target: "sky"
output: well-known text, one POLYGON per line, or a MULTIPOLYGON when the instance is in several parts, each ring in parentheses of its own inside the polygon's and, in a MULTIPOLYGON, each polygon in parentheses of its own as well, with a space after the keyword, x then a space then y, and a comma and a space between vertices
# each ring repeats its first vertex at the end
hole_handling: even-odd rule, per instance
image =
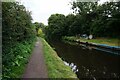
MULTIPOLYGON (((23 4, 27 9, 28 10, 32 12, 31 17, 32 15, 33 21, 34 22, 41 22, 45 24, 46 25, 48 25, 48 18, 49 18, 51 14, 56 14, 57 13, 67 15, 71 13, 72 13, 72 8, 71 10, 72 5, 71 7, 70 2, 74 1, 72 0, 20 0, 18 1, 22 3, 20 4, 23 4)), ((101 0, 101 3, 105 1, 107 0, 101 0)))
POLYGON ((21 4, 23 4, 27 9, 28 10, 32 12, 32 15, 31 15, 33 19, 33 22, 41 22, 45 24, 46 25, 47 25, 47 21, 51 14, 53 14, 57 13, 67 15, 71 13, 72 13, 71 6, 69 3, 73 0, 20 0, 21 4))

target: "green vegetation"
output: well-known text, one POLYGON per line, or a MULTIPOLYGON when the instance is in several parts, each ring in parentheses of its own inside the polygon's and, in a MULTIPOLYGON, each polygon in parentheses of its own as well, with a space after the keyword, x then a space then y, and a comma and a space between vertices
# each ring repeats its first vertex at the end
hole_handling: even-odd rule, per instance
POLYGON ((35 35, 35 28, 32 23, 31 21, 32 19, 29 11, 27 11, 23 5, 21 5, 17 2, 2 2, 2 13, 5 13, 3 14, 2 15, 2 77, 5 78, 20 78, 23 73, 24 69, 29 57, 34 43, 36 38, 35 35))
POLYGON ((36 35, 39 36, 44 37, 44 34, 43 34, 45 26, 43 23, 35 22, 34 24, 36 32, 36 35))
POLYGON ((45 28, 46 38, 50 39, 54 38, 55 39, 60 39, 65 33, 65 16, 62 14, 53 14, 49 17, 48 22, 48 26, 45 28))
POLYGON ((66 66, 62 60, 61 61, 61 57, 60 59, 57 54, 50 46, 42 37, 41 40, 43 44, 44 55, 46 64, 47 65, 48 73, 49 78, 77 78, 76 74, 72 72, 72 71, 69 66, 66 66))
POLYGON ((120 16, 119 18, 120 14, 119 12, 120 10, 120 1, 118 2, 106 2, 103 4, 99 5, 98 2, 73 2, 72 4, 72 8, 76 14, 77 18, 78 19, 74 21, 73 24, 76 23, 76 25, 75 26, 80 28, 78 29, 77 27, 76 32, 79 30, 80 30, 78 34, 77 32, 75 35, 82 34, 88 34, 86 35, 92 34, 96 37, 106 37, 115 38, 119 38, 120 32, 119 34, 120 27, 117 26, 120 25, 120 16), (76 13, 77 12, 79 13, 76 13))
POLYGON ((45 33, 47 38, 50 39, 59 39, 63 36, 73 36, 85 34, 89 35, 91 34, 95 37, 103 37, 116 38, 120 38, 120 31, 119 33, 120 27, 117 25, 120 25, 120 1, 118 2, 106 2, 103 4, 98 4, 98 2, 84 2, 75 1, 71 2, 71 3, 73 11, 74 14, 70 14, 66 16, 65 16, 62 14, 53 14, 49 17, 48 21, 48 25, 45 29, 45 33))
POLYGON ((101 44, 106 44, 112 46, 120 46, 120 40, 119 39, 111 38, 103 38, 89 39, 80 38, 72 36, 70 37, 63 37, 63 39, 70 40, 75 40, 76 42, 76 40, 84 42, 89 42, 101 44))
MULTIPOLYGON (((3 73, 2 77, 5 78, 19 78, 23 72, 24 69, 27 62, 33 46, 36 39, 36 35, 41 37, 45 37, 45 38, 54 40, 56 39, 60 39, 65 36, 78 36, 83 34, 87 34, 88 35, 92 34, 96 39, 88 40, 80 38, 74 37, 65 37, 70 40, 74 40, 78 39, 82 41, 94 42, 95 43, 106 44, 114 46, 118 46, 118 39, 113 39, 116 38, 120 38, 120 31, 119 33, 120 27, 117 25, 120 25, 120 1, 118 2, 107 2, 103 4, 99 5, 98 6, 98 2, 77 2, 75 1, 71 3, 73 11, 76 14, 70 14, 66 16, 62 14, 52 14, 48 19, 48 26, 46 26, 42 23, 37 23, 39 22, 32 23, 32 21, 31 12, 26 10, 24 6, 17 2, 12 2, 6 3, 8 2, 2 2, 2 53, 2 73, 3 73), (97 38, 98 37, 106 37, 104 38, 97 38), (108 37, 110 38, 105 38, 108 37)), ((63 61, 59 58, 54 50, 47 43, 44 39, 41 39, 43 43, 44 51, 45 55, 46 63, 48 67, 48 73, 50 78, 77 78, 75 74, 71 71, 70 67, 64 65, 63 61)))
POLYGON ((3 67, 2 65, 3 71, 2 70, 3 74, 3 78, 20 78, 22 75, 24 71, 25 67, 28 62, 29 57, 31 54, 31 52, 34 46, 35 39, 33 40, 26 41, 24 42, 14 44, 16 45, 10 46, 2 46, 7 48, 4 48, 6 49, 2 51, 5 51, 3 55, 3 61, 2 59, 3 63, 3 67), (6 50, 7 52, 5 55, 6 50))
POLYGON ((37 36, 44 38, 45 35, 44 34, 41 28, 39 28, 38 31, 37 36))

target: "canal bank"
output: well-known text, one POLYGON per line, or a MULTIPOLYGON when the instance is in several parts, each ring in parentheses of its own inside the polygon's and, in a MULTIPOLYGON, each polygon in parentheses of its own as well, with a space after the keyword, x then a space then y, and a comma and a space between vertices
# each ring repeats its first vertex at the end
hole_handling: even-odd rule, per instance
POLYGON ((120 56, 118 55, 113 54, 109 54, 109 53, 96 50, 92 49, 89 49, 85 47, 80 45, 76 45, 76 43, 70 43, 70 44, 62 42, 63 41, 50 41, 49 44, 53 47, 54 47, 59 57, 62 58, 62 59, 66 65, 70 66, 72 69, 77 75, 79 79, 85 78, 89 78, 96 79, 96 80, 100 78, 107 78, 105 79, 114 78, 120 78, 119 66, 120 56))
POLYGON ((111 46, 118 46, 116 47, 120 46, 120 39, 118 38, 107 38, 99 37, 91 39, 86 39, 82 37, 69 36, 65 36, 61 38, 64 38, 62 39, 73 40, 78 40, 82 42, 89 42, 99 44, 105 44, 111 46))
POLYGON ((69 66, 66 66, 64 62, 63 61, 52 48, 43 38, 40 38, 43 44, 43 49, 45 61, 46 65, 47 65, 48 75, 49 78, 76 78, 77 80, 77 75, 73 72, 69 66))
POLYGON ((120 48, 119 43, 120 43, 118 39, 118 46, 113 46, 106 44, 101 44, 97 42, 98 43, 94 43, 94 41, 90 40, 81 39, 80 37, 80 39, 75 37, 63 37, 63 41, 66 41, 75 42, 79 44, 83 44, 85 46, 89 46, 94 48, 95 49, 104 51, 115 54, 120 55, 120 48))

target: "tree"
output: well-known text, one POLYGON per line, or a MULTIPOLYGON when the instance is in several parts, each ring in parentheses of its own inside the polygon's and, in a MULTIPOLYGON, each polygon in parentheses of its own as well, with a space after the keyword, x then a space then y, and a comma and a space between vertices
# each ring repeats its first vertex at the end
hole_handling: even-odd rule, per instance
POLYGON ((65 29, 66 25, 65 27, 65 21, 66 19, 64 15, 62 14, 53 14, 49 17, 48 22, 48 27, 46 29, 46 36, 50 39, 54 39, 52 38, 56 39, 60 39, 64 34, 65 36, 65 29))
POLYGON ((120 1, 118 2, 105 2, 104 4, 98 5, 98 3, 96 2, 73 2, 72 5, 73 12, 78 15, 80 15, 79 23, 74 23, 77 24, 81 25, 81 28, 82 34, 94 34, 95 36, 102 37, 119 37, 120 34, 118 30, 120 30, 120 27, 117 26, 120 25, 120 8, 119 4, 120 6, 120 1))
POLYGON ((69 35, 69 36, 74 34, 74 29, 73 31, 74 27, 74 22, 76 18, 77 17, 73 14, 68 14, 66 17, 66 34, 69 35), (72 25, 73 25, 73 26, 72 27, 72 25))
POLYGON ((13 42, 20 41, 31 38, 33 35, 34 37, 34 27, 32 25, 31 21, 32 19, 30 14, 32 14, 28 11, 26 11, 25 7, 23 5, 19 5, 19 3, 15 3, 13 2, 7 3, 3 2, 2 5, 2 12, 5 14, 2 14, 2 22, 3 26, 2 31, 3 39, 3 43, 6 42, 4 43, 9 42, 13 42))
POLYGON ((39 30, 42 30, 44 33, 45 25, 42 23, 37 22, 33 23, 35 27, 37 36, 39 36, 39 30))
POLYGON ((79 15, 80 16, 79 19, 76 20, 79 20, 79 23, 76 24, 78 25, 79 24, 81 26, 81 31, 83 31, 79 33, 84 34, 90 34, 91 33, 90 30, 91 23, 93 20, 96 14, 95 13, 96 8, 97 6, 97 2, 73 2, 72 4, 72 8, 75 14, 76 12, 77 16, 79 15))
POLYGON ((92 31, 93 34, 97 36, 108 37, 117 37, 115 38, 119 37, 119 31, 117 30, 120 30, 120 28, 118 26, 120 22, 120 16, 119 18, 120 12, 119 14, 120 10, 120 6, 118 6, 120 3, 120 2, 107 2, 103 4, 98 6, 96 12, 97 10, 98 14, 97 12, 98 16, 94 21, 93 23, 92 21, 92 28, 90 29, 94 29, 92 31))
POLYGON ((2 76, 6 78, 10 78, 12 75, 12 77, 16 75, 17 74, 12 74, 13 70, 13 66, 17 65, 18 66, 19 66, 19 62, 17 61, 21 61, 23 59, 25 60, 26 57, 24 53, 29 53, 28 50, 29 52, 30 45, 27 44, 31 44, 31 43, 35 38, 35 27, 33 26, 31 21, 32 19, 30 14, 32 13, 28 11, 27 11, 24 6, 19 4, 20 3, 14 2, 2 2, 2 14, 3 12, 2 17, 2 62, 3 62, 2 66, 3 70, 2 69, 3 74, 2 76), (26 48, 24 45, 24 44, 28 45, 26 48), (26 50, 23 50, 24 49, 26 50))

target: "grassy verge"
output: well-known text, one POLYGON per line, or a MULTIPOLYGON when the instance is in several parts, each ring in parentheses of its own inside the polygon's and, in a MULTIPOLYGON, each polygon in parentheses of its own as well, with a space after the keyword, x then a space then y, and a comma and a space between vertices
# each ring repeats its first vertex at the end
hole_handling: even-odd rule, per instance
POLYGON ((65 65, 61 58, 60 57, 59 58, 57 54, 46 41, 42 38, 41 37, 42 44, 43 42, 43 47, 45 60, 48 70, 48 74, 49 78, 77 78, 76 74, 73 72, 72 71, 70 67, 65 65))
POLYGON ((10 46, 6 46, 2 47, 4 48, 3 52, 3 56, 2 54, 3 58, 2 72, 3 76, 2 74, 3 79, 6 78, 21 78, 22 74, 23 75, 25 67, 28 62, 28 59, 34 46, 34 44, 36 40, 34 39, 32 40, 26 41, 18 43, 15 43, 15 45, 10 46))
POLYGON ((120 40, 119 39, 109 38, 99 38, 87 40, 88 39, 79 38, 72 36, 70 37, 64 37, 64 39, 71 40, 79 40, 83 42, 89 42, 101 44, 106 44, 112 46, 120 46, 120 40))

